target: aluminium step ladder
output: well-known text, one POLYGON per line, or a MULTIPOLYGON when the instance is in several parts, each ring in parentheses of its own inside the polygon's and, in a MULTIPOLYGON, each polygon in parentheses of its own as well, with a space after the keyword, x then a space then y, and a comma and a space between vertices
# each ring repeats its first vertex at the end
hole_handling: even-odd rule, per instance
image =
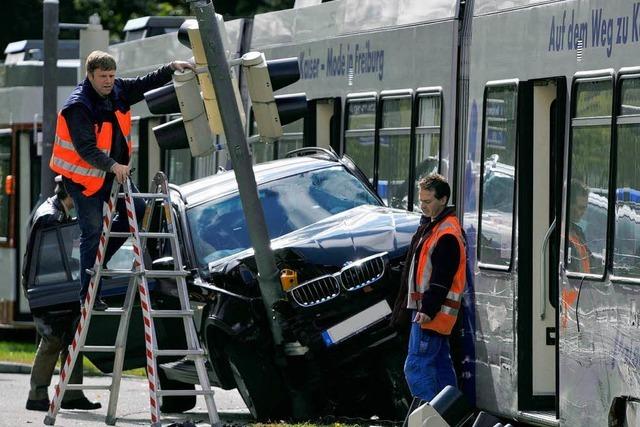
POLYGON ((194 313, 190 307, 186 279, 187 273, 183 268, 173 210, 171 205, 166 176, 158 171, 153 181, 156 193, 134 193, 129 178, 122 185, 114 181, 109 200, 104 209, 103 229, 87 295, 81 310, 81 314, 74 338, 69 348, 69 354, 60 372, 60 378, 44 421, 45 425, 54 425, 65 390, 108 390, 110 394, 105 424, 115 425, 117 403, 122 374, 129 323, 136 292, 139 293, 144 325, 151 418, 151 427, 161 427, 159 398, 166 396, 183 396, 204 395, 211 426, 221 426, 205 364, 206 355, 200 344, 193 319, 194 313), (157 356, 186 356, 194 361, 200 384, 200 390, 162 390, 157 375, 157 356), (114 352, 114 364, 111 385, 68 384, 69 376, 80 352, 114 352), (122 308, 110 308, 105 311, 93 311, 99 282, 102 276, 130 276, 129 283, 122 308), (187 349, 158 349, 153 318, 179 318, 183 319, 187 349), (121 316, 114 346, 84 345, 92 315, 110 315, 121 316), (156 310, 151 307, 147 278, 175 279, 180 303, 180 310, 156 310), (110 237, 132 238, 134 257, 132 270, 110 270, 103 267, 104 254, 110 237), (147 238, 165 239, 169 241, 174 259, 174 270, 149 270, 145 268, 143 253, 147 238), (112 232, 111 227, 118 198, 124 198, 129 222, 129 232, 112 232), (158 198, 162 200, 162 208, 168 232, 148 232, 158 198), (146 207, 140 232, 138 227, 133 198, 147 199, 146 207))

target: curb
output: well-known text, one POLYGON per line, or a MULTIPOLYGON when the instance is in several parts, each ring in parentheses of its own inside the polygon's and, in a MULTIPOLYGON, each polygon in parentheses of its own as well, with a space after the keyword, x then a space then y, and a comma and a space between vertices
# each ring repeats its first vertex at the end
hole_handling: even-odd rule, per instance
POLYGON ((29 364, 18 363, 4 362, 0 362, 0 373, 11 373, 26 374, 30 374, 32 366, 29 364))

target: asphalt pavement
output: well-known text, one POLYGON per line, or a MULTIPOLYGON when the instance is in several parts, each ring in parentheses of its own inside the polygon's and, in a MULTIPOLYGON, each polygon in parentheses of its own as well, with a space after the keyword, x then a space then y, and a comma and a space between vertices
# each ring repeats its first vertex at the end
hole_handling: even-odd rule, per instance
MULTIPOLYGON (((0 427, 37 426, 42 425, 46 413, 26 410, 25 405, 29 388, 29 376, 25 367, 17 366, 13 369, 2 369, 0 375, 0 427)), ((150 425, 149 398, 146 378, 125 376, 122 380, 116 416, 117 418, 116 427, 150 425)), ((92 400, 102 402, 102 409, 93 411, 60 410, 56 419, 56 426, 64 427, 81 426, 104 426, 109 394, 106 390, 88 390, 84 393, 92 400)), ((234 426, 244 425, 253 422, 249 412, 237 391, 233 390, 227 391, 216 388, 214 397, 222 423, 234 426)), ((170 414, 162 417, 163 426, 178 422, 182 422, 188 419, 200 426, 209 425, 205 402, 203 396, 198 396, 196 408, 183 414, 170 414)), ((85 384, 109 384, 111 378, 106 375, 96 377, 85 377, 85 384)), ((53 376, 50 394, 58 380, 57 374, 53 376)))

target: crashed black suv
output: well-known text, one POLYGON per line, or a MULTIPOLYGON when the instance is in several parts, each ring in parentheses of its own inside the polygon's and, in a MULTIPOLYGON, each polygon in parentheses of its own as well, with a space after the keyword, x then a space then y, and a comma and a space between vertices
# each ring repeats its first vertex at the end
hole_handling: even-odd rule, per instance
MULTIPOLYGON (((196 312, 197 326, 209 355, 212 383, 225 389, 237 388, 253 415, 260 420, 328 414, 394 416, 407 408, 402 367, 404 348, 388 321, 400 281, 401 266, 410 240, 418 225, 419 215, 386 207, 363 175, 350 160, 322 154, 313 156, 292 158, 256 165, 254 171, 278 269, 294 271, 298 280, 285 292, 286 298, 275 305, 275 317, 282 329, 284 347, 275 348, 258 285, 258 273, 233 172, 226 172, 171 188, 173 205, 177 215, 183 261, 189 273, 190 297, 196 312)), ((189 362, 185 360, 164 363, 161 379, 172 388, 189 387, 197 378, 189 362)), ((170 248, 161 241, 150 241, 147 246, 155 268, 172 268, 170 248)), ((151 285, 155 303, 167 308, 176 303, 171 283, 159 279, 151 285)), ((165 323, 160 325, 159 344, 168 337, 175 342, 183 328, 165 323)), ((171 401, 170 410, 188 410, 196 403, 194 397, 176 397, 171 401)), ((101 369, 108 371, 110 366, 101 353, 88 356, 101 369)), ((133 350, 126 356, 131 366, 139 355, 133 350)), ((165 228, 160 217, 153 224, 161 231, 165 228)))

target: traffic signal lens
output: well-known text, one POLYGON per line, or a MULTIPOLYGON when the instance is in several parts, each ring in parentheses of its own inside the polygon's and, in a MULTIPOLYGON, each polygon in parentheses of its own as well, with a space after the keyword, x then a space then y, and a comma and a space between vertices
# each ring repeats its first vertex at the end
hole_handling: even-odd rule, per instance
POLYGON ((153 132, 160 147, 167 150, 189 148, 189 141, 182 117, 168 122, 160 125, 153 128, 153 132))
POLYGON ((169 84, 153 90, 144 93, 144 97, 147 103, 149 110, 152 114, 156 114, 160 115, 165 114, 175 114, 180 112, 180 108, 173 83, 169 83, 169 84))

